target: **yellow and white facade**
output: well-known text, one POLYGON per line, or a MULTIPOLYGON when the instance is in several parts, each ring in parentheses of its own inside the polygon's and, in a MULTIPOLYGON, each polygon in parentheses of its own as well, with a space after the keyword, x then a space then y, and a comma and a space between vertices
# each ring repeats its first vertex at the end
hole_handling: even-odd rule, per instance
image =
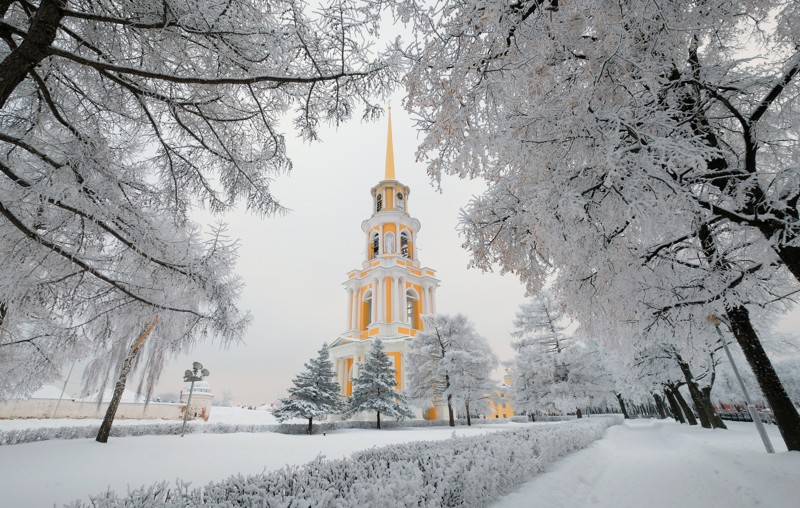
POLYGON ((374 339, 381 338, 386 352, 393 361, 396 370, 398 391, 405 386, 404 360, 407 344, 423 326, 422 315, 436 313, 436 292, 439 282, 433 269, 422 266, 417 255, 417 236, 421 227, 420 222, 409 214, 410 188, 396 180, 395 172, 390 109, 384 179, 371 189, 372 215, 361 223, 367 253, 360 267, 350 271, 344 284, 347 297, 346 330, 332 343, 330 350, 343 396, 352 395, 352 378, 357 377, 359 364, 365 361, 374 339))

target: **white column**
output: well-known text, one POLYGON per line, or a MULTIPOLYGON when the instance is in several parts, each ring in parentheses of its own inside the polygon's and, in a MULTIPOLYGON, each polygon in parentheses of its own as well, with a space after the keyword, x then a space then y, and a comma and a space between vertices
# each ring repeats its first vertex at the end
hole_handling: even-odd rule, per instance
POLYGON ((358 300, 359 290, 353 289, 351 296, 351 321, 352 325, 351 330, 359 329, 358 322, 360 302, 358 300))
POLYGON ((394 311, 393 316, 393 320, 397 322, 401 322, 401 315, 399 311, 400 307, 400 275, 394 277, 393 284, 393 307, 394 311))
POLYGON ((420 296, 422 300, 422 314, 430 314, 429 305, 429 296, 428 287, 422 285, 422 291, 420 296))
POLYGON ((353 307, 353 289, 347 289, 348 301, 348 307, 347 326, 346 330, 351 330, 352 328, 353 317, 352 313, 353 307))
POLYGON ((385 305, 383 292, 384 288, 383 279, 379 277, 376 281, 376 289, 378 296, 376 300, 377 310, 376 322, 381 322, 385 321, 384 314, 384 310, 385 305))
POLYGON ((431 313, 435 314, 436 313, 435 292, 436 287, 432 287, 430 288, 431 296, 431 313))
POLYGON ((372 313, 371 311, 372 318, 372 322, 378 322, 377 313, 377 279, 374 279, 372 285, 372 313))
POLYGON ((379 255, 384 254, 385 254, 384 244, 383 231, 383 227, 381 224, 378 228, 379 250, 379 255))
POLYGON ((416 260, 418 259, 417 254, 417 249, 416 234, 413 234, 411 239, 412 243, 412 251, 411 255, 412 259, 416 260))
POLYGON ((397 276, 392 276, 392 281, 390 287, 391 295, 392 317, 393 322, 398 320, 397 305, 397 276))
POLYGON ((345 357, 340 358, 341 364, 341 368, 340 372, 341 376, 341 395, 346 396, 347 376, 347 358, 345 357))
POLYGON ((408 323, 407 308, 407 295, 405 285, 405 279, 402 279, 399 287, 400 291, 400 318, 403 323, 408 323))

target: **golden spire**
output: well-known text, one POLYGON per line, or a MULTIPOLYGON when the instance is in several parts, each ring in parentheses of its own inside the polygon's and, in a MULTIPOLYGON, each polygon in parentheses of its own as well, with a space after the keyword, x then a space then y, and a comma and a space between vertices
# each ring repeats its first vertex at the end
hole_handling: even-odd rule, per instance
POLYGON ((385 176, 385 180, 394 180, 395 178, 394 158, 393 149, 392 133, 391 114, 391 106, 388 107, 388 129, 387 140, 386 157, 385 176))

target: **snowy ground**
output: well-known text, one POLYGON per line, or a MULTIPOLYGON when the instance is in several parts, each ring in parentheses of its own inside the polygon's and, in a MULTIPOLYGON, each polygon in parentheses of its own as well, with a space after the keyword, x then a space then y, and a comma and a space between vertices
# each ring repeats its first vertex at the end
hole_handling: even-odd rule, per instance
MULTIPOLYGON (((33 508, 60 505, 111 489, 124 494, 128 489, 165 480, 172 482, 179 478, 200 486, 214 480, 222 480, 236 473, 254 474, 309 462, 321 454, 328 458, 346 457, 355 451, 389 444, 413 441, 447 439, 453 435, 454 429, 447 427, 367 430, 346 429, 313 436, 270 433, 208 434, 188 434, 183 438, 176 436, 152 436, 112 438, 104 446, 90 439, 45 441, 0 447, 0 506, 33 508)), ((260 415, 254 411, 212 408, 213 423, 272 423, 270 414, 260 415)), ((455 431, 460 437, 521 427, 528 424, 507 423, 468 427, 459 426, 455 431)))
MULTIPOLYGON (((603 440, 558 462, 548 471, 497 502, 497 507, 549 506, 556 508, 587 506, 615 508, 636 507, 777 507, 796 506, 800 495, 800 453, 786 453, 775 426, 767 426, 778 454, 766 456, 752 423, 730 423, 731 431, 712 431, 665 422, 642 420, 611 428, 603 440)), ((89 439, 48 441, 0 447, 0 505, 11 507, 41 507, 59 505, 111 488, 122 494, 130 487, 180 478, 197 486, 238 473, 250 474, 277 469, 287 464, 303 464, 322 454, 331 459, 346 456, 357 450, 407 441, 447 439, 454 430, 446 427, 385 430, 337 430, 324 435, 238 434, 192 434, 182 438, 175 436, 148 436, 111 439, 106 446, 89 439)), ((260 412, 215 407, 211 417, 215 423, 271 423, 271 415, 260 412)), ((509 423, 470 428, 456 427, 458 435, 472 435, 529 425, 509 423)))
POLYGON ((752 423, 726 422, 730 431, 712 431, 665 421, 633 420, 607 430, 605 438, 561 460, 544 473, 498 501, 492 508, 513 508, 539 506, 566 508, 589 506, 615 508, 720 507, 735 508, 800 506, 800 452, 787 452, 775 425, 766 426, 777 454, 767 455, 752 423))

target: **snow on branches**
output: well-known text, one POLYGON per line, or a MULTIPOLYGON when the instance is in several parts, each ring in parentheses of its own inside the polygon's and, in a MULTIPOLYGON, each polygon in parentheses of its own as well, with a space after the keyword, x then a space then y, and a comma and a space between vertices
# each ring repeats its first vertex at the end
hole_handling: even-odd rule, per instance
POLYGON ((447 2, 447 8, 410 13, 410 2, 398 0, 399 12, 415 23, 415 41, 404 50, 412 66, 406 81, 409 98, 406 104, 426 136, 418 150, 434 180, 444 173, 485 178, 490 186, 463 211, 461 227, 474 267, 516 273, 535 293, 551 275, 568 312, 595 335, 615 340, 646 335, 662 340, 678 325, 685 340, 691 327, 707 332, 702 322, 710 312, 726 317, 772 405, 790 449, 800 449, 800 418, 783 391, 751 321, 751 307, 782 305, 800 289, 800 173, 796 162, 800 156, 797 101, 800 96, 800 52, 798 46, 799 8, 786 0, 683 2, 628 1, 621 4, 594 0, 562 3, 557 11, 547 12, 543 1, 498 2, 493 0, 447 2))
POLYGON ((486 397, 494 388, 494 383, 490 379, 491 372, 497 365, 498 361, 484 337, 478 335, 472 323, 462 314, 452 316, 441 314, 424 316, 424 327, 410 343, 407 358, 407 393, 411 399, 423 405, 446 402, 451 426, 455 424, 454 406, 456 402, 463 404, 469 421, 471 411, 477 409, 476 403, 486 397))
POLYGON ((74 358, 93 358, 100 364, 91 378, 99 381, 156 314, 162 322, 144 345, 146 361, 138 363, 151 387, 167 357, 189 349, 199 339, 214 334, 224 345, 239 340, 249 317, 236 307, 242 282, 232 272, 237 250, 221 226, 204 235, 189 219, 190 209, 200 206, 218 214, 239 205, 263 216, 285 211, 271 192, 269 181, 291 169, 280 124, 287 113, 293 115, 293 128, 308 140, 316 139, 318 124, 345 121, 360 107, 372 119, 381 111, 371 98, 385 93, 396 80, 395 67, 386 53, 373 52, 366 36, 376 33, 378 19, 372 4, 335 0, 312 14, 304 3, 295 1, 137 0, 120 3, 113 0, 11 0, 0 3, 0 241, 0 360, 6 368, 0 396, 29 393, 74 358))

